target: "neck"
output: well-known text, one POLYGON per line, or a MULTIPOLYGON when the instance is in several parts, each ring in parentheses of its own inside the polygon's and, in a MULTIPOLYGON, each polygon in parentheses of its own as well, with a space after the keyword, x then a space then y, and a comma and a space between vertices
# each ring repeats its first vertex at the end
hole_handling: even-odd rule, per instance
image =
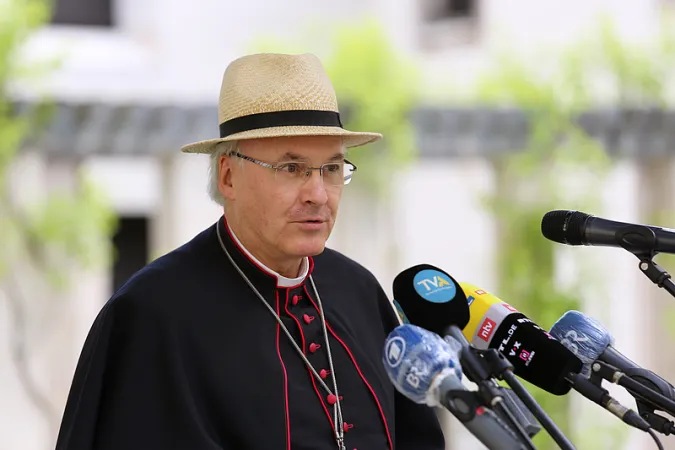
POLYGON ((246 230, 250 230, 250 228, 239 226, 236 220, 232 220, 226 216, 226 223, 242 247, 267 268, 279 275, 288 278, 295 278, 299 276, 302 264, 303 258, 276 258, 269 252, 264 251, 264 246, 254 244, 261 241, 251 232, 247 233, 246 230))
POLYGON ((269 268, 280 275, 287 278, 297 278, 300 274, 300 270, 302 263, 302 259, 293 260, 292 262, 287 262, 286 264, 280 263, 273 263, 267 262, 256 255, 257 259, 265 264, 265 266, 269 268))

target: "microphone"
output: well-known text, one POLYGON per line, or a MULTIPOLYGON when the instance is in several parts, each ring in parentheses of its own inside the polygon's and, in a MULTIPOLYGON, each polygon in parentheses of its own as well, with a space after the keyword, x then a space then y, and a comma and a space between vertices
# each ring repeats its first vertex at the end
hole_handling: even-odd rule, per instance
POLYGON ((393 279, 393 291, 394 301, 402 310, 410 323, 418 325, 439 335, 443 335, 446 327, 451 324, 463 329, 469 321, 470 314, 465 295, 457 282, 448 274, 436 267, 428 264, 419 264, 403 271, 393 279))
POLYGON ((604 219, 578 211, 556 210, 545 214, 542 220, 541 229, 543 236, 552 241, 563 244, 574 245, 621 247, 635 254, 645 254, 652 255, 656 253, 675 253, 675 230, 653 226, 625 223, 604 219))
POLYGON ((578 311, 568 311, 551 327, 551 334, 560 340, 567 348, 578 356, 584 362, 584 371, 597 375, 609 381, 623 386, 636 398, 639 411, 652 427, 665 434, 675 433, 675 423, 653 413, 656 408, 675 416, 675 390, 671 384, 656 374, 641 367, 625 356, 613 347, 614 339, 608 330, 598 321, 578 311))
POLYGON ((644 431, 649 430, 649 425, 633 411, 627 409, 609 395, 605 389, 592 383, 581 375, 583 364, 582 360, 554 337, 510 305, 486 291, 468 283, 459 283, 469 295, 468 301, 472 319, 463 332, 475 347, 497 349, 513 364, 515 374, 554 395, 563 395, 573 388, 587 398, 612 413, 628 424, 644 431))
MULTIPOLYGON (((562 449, 573 449, 574 447, 511 373, 512 366, 500 358, 498 353, 482 355, 466 341, 461 331, 470 321, 469 304, 461 286, 448 274, 433 266, 426 264, 421 264, 405 270, 395 277, 393 284, 394 297, 410 322, 440 335, 448 334, 462 343, 461 362, 468 377, 478 384, 480 393, 487 399, 495 398, 499 395, 495 387, 494 375, 490 370, 499 373, 557 443, 562 449)), ((510 419, 508 411, 503 412, 510 419)))
POLYGON ((566 378, 568 374, 580 372, 583 366, 582 361, 542 328, 510 305, 484 290, 472 284, 461 282, 460 286, 467 293, 471 319, 462 331, 464 335, 475 348, 482 349, 494 348, 503 354, 514 367, 515 374, 538 387, 554 395, 563 395, 568 393, 572 387, 566 378))
POLYGON ((621 247, 634 254, 640 260, 639 267, 641 272, 659 287, 665 289, 671 296, 675 297, 675 286, 669 273, 653 261, 653 257, 658 253, 675 253, 675 230, 659 227, 618 222, 599 218, 588 214, 576 211, 558 210, 546 213, 542 219, 541 228, 543 236, 555 242, 571 245, 583 245, 621 247))
MULTIPOLYGON (((406 318, 407 323, 415 324, 440 336, 445 335, 449 325, 453 325, 461 329, 468 323, 470 314, 465 295, 458 283, 448 274, 435 266, 427 264, 419 264, 403 271, 394 278, 393 283, 394 302, 400 315, 406 318)), ((493 378, 479 357, 470 352, 462 352, 462 363, 469 379, 477 383, 493 378)))
POLYGON ((463 423, 466 428, 488 449, 519 450, 534 448, 534 446, 525 446, 514 432, 490 409, 482 406, 473 392, 469 391, 461 382, 461 368, 456 350, 436 334, 414 325, 404 324, 397 327, 390 333, 385 342, 383 356, 383 363, 390 380, 399 392, 416 403, 433 407, 442 405, 463 423))

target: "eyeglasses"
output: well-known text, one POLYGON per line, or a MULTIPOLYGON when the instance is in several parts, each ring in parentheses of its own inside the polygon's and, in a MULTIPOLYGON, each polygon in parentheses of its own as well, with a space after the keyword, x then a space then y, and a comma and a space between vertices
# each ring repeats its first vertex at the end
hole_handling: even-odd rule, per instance
POLYGON ((333 162, 325 163, 319 167, 311 167, 305 163, 297 161, 274 164, 267 163, 233 151, 230 155, 249 161, 261 166, 275 171, 275 177, 277 180, 291 184, 300 184, 307 180, 311 175, 312 171, 318 170, 323 182, 327 186, 338 187, 346 185, 350 183, 353 175, 357 168, 354 164, 346 160, 338 162, 333 162))

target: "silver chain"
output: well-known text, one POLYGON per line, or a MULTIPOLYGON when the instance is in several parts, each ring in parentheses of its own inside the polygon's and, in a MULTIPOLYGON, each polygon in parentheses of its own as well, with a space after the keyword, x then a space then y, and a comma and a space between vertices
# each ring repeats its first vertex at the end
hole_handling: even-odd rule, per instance
POLYGON ((339 450, 345 450, 344 441, 344 429, 341 405, 329 342, 324 312, 322 304, 317 288, 311 275, 308 276, 317 300, 324 337, 333 387, 334 392, 331 391, 313 366, 309 361, 292 336, 280 317, 264 298, 236 263, 226 248, 222 239, 219 224, 216 228, 218 239, 221 247, 231 263, 253 291, 260 299, 277 321, 302 359, 320 384, 326 391, 329 395, 334 394, 336 401, 333 407, 333 411, 336 439, 339 450))

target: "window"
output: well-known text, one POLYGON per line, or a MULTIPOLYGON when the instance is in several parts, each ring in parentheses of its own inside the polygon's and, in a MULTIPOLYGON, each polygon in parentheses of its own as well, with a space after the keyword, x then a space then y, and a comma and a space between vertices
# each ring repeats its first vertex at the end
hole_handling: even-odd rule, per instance
POLYGON ((476 43, 479 37, 478 28, 479 5, 477 0, 420 0, 420 17, 419 40, 421 49, 429 51, 447 50, 452 47, 476 43))
POLYGON ((51 23, 61 25, 72 25, 89 26, 110 27, 114 26, 113 19, 113 15, 112 0, 54 0, 51 23))
POLYGON ((441 20, 457 18, 469 18, 475 15, 476 9, 475 0, 425 0, 424 11, 424 20, 431 22, 441 20))
POLYGON ((120 217, 118 220, 118 228, 113 238, 114 258, 114 263, 112 269, 112 276, 113 292, 120 288, 134 273, 145 266, 148 262, 149 255, 148 232, 148 220, 144 217, 120 217))

